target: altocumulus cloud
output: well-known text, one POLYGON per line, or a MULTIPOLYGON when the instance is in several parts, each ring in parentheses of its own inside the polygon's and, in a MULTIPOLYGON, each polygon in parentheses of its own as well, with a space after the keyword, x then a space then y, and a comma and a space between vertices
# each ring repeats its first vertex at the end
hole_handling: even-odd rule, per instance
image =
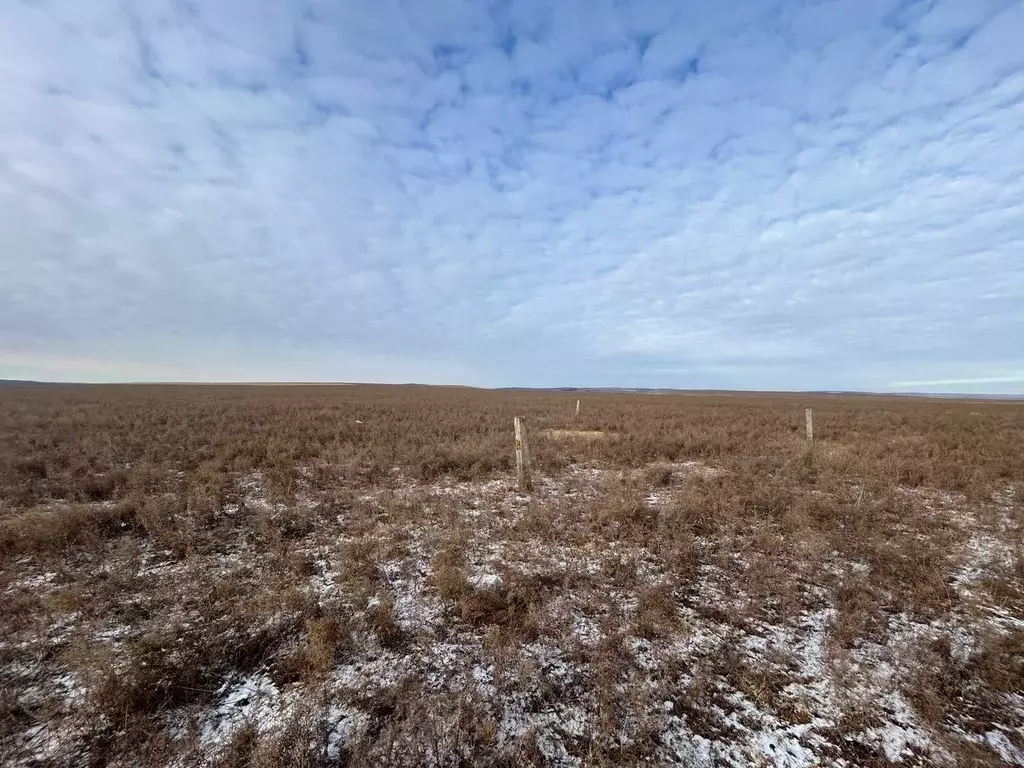
POLYGON ((6 0, 0 11, 0 375, 72 379, 247 379, 410 380, 484 384, 881 389, 905 384, 1024 392, 1024 3, 994 0, 678 3, 532 0, 493 4, 468 1, 188 0, 6 0))

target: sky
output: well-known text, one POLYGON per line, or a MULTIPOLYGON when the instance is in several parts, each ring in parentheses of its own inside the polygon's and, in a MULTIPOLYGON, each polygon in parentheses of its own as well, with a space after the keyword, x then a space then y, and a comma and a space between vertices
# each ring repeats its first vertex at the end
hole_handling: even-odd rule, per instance
POLYGON ((1007 0, 847 0, 687 2, 400 0, 5 0, 0 5, 0 378, 88 381, 380 381, 505 386, 592 386, 1024 393, 1024 3, 1007 0))

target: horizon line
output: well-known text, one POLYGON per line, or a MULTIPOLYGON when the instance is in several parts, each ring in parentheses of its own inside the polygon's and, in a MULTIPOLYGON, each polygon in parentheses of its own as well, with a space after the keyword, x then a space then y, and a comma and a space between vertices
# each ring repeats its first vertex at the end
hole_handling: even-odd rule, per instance
POLYGON ((948 399, 1024 400, 1024 393, 977 393, 921 390, 901 391, 843 389, 798 390, 780 389, 742 389, 563 385, 547 387, 518 386, 514 385, 489 387, 463 384, 428 384, 416 382, 327 381, 265 381, 243 380, 203 381, 139 381, 125 380, 94 382, 84 381, 60 381, 0 378, 0 385, 101 387, 99 386, 230 386, 299 387, 332 386, 455 388, 489 391, 586 392, 710 394, 748 394, 841 396, 845 395, 887 397, 932 397, 948 399))

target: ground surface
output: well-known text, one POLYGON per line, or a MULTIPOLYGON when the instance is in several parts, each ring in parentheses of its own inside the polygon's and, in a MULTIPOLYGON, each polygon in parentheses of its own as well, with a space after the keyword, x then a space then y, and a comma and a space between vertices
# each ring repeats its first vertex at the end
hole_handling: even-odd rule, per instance
POLYGON ((1024 765, 1024 405, 838 397, 562 394, 403 387, 10 387, 0 399, 0 765, 322 766, 335 765, 1024 765), (514 486, 511 416, 527 416, 534 459, 534 489, 523 493, 514 486), (817 441, 811 449, 803 436, 803 407, 814 407, 817 441))

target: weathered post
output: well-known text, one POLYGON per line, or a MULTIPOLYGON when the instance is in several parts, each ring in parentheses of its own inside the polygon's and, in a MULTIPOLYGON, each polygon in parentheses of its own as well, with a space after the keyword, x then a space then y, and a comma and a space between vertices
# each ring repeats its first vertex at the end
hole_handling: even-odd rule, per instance
POLYGON ((578 419, 580 412, 580 400, 578 399, 576 403, 575 410, 575 415, 578 419))
POLYGON ((525 422, 522 417, 516 416, 514 420, 517 478, 519 490, 528 492, 532 487, 530 468, 530 461, 525 422))
POLYGON ((806 436, 808 441, 813 442, 814 437, 813 424, 813 410, 809 408, 805 410, 806 428, 806 436))

